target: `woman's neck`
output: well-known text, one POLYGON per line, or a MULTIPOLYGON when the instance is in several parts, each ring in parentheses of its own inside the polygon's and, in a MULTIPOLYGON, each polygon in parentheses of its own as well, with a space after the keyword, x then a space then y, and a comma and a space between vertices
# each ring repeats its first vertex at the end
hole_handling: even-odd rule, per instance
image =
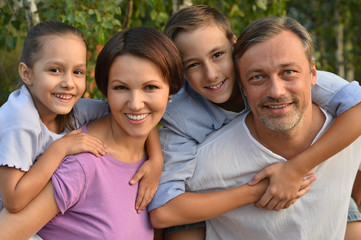
POLYGON ((88 125, 87 129, 88 129, 89 134, 98 138, 107 146, 108 154, 114 158, 119 160, 123 162, 137 162, 145 156, 145 145, 146 137, 142 138, 137 138, 130 136, 123 131, 116 122, 112 118, 110 114, 88 125))

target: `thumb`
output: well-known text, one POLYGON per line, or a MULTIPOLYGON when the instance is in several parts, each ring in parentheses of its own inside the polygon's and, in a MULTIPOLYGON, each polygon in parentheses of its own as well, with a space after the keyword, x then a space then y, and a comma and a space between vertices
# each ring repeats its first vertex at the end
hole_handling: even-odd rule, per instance
POLYGON ((256 185, 258 183, 262 180, 268 177, 266 173, 266 171, 262 171, 258 173, 257 173, 248 184, 252 186, 252 185, 256 185))

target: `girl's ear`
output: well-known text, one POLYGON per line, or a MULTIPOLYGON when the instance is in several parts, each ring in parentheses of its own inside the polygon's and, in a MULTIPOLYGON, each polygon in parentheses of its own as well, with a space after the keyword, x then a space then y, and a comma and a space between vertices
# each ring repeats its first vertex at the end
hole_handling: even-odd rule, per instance
POLYGON ((19 73, 20 78, 21 78, 25 85, 30 86, 34 85, 33 84, 32 77, 32 72, 30 68, 23 62, 20 62, 18 71, 19 73))

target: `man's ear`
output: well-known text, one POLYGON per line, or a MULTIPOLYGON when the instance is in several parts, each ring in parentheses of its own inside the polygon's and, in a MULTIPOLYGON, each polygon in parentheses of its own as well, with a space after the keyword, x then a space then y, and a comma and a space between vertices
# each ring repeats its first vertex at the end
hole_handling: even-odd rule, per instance
POLYGON ((28 86, 32 86, 33 83, 32 78, 32 71, 24 62, 20 62, 19 66, 18 71, 20 77, 24 83, 24 84, 28 86))
POLYGON ((317 76, 317 72, 314 61, 311 68, 311 86, 315 85, 316 84, 317 76))

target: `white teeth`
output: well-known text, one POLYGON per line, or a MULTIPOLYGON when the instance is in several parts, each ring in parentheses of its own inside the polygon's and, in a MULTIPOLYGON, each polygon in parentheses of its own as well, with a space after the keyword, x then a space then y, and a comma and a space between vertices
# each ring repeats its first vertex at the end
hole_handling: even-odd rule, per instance
POLYGON ((274 109, 282 108, 287 106, 287 104, 283 104, 285 105, 270 106, 268 107, 274 109))
POLYGON ((66 99, 71 99, 72 97, 72 95, 68 95, 64 96, 66 95, 55 94, 55 95, 57 98, 66 99))
POLYGON ((149 113, 147 114, 136 115, 126 114, 126 116, 132 120, 136 120, 137 121, 145 119, 146 117, 150 115, 149 113))
POLYGON ((214 86, 210 86, 206 87, 206 88, 214 90, 217 89, 219 89, 225 81, 223 81, 218 84, 219 85, 214 86))

